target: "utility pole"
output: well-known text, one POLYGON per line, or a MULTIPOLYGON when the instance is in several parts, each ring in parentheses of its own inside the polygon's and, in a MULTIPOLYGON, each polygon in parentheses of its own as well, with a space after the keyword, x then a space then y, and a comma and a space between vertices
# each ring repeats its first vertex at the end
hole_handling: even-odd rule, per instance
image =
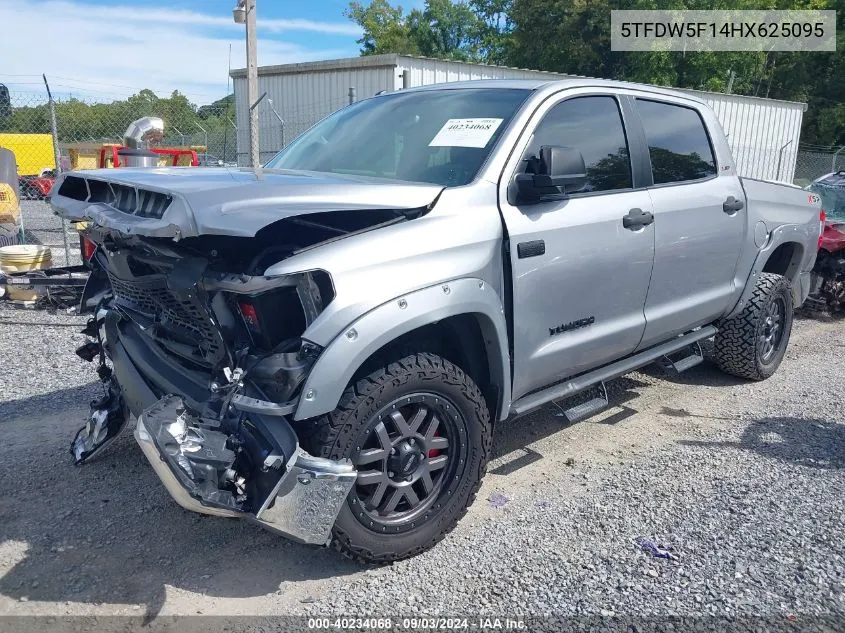
MULTIPOLYGON (((250 106, 256 103, 258 96, 257 51, 256 16, 256 0, 246 0, 247 7, 246 26, 247 52, 247 76, 248 98, 250 106)), ((251 108, 249 115, 249 124, 251 167, 260 167, 259 144, 259 122, 257 108, 251 108)))
POLYGON ((249 128, 250 166, 254 168, 260 166, 259 147, 259 127, 258 112, 255 106, 258 100, 257 47, 256 16, 256 0, 239 0, 233 12, 233 16, 236 23, 245 23, 246 27, 247 94, 249 128))

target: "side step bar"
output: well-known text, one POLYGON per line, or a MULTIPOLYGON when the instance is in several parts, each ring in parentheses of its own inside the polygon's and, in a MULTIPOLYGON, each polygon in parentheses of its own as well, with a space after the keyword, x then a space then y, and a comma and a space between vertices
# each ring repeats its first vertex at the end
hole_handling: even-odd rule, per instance
POLYGON ((552 401, 568 397, 581 392, 599 383, 627 374, 669 354, 679 351, 692 344, 715 335, 718 330, 713 326, 706 326, 666 342, 569 380, 546 388, 523 397, 513 402, 510 409, 510 416, 517 417, 524 415, 552 401))
POLYGON ((609 399, 605 383, 603 381, 598 384, 601 393, 596 397, 564 410, 557 401, 553 402, 554 406, 561 412, 558 415, 565 417, 570 424, 574 424, 584 420, 600 412, 609 407, 609 399))
POLYGON ((665 355, 662 360, 657 361, 660 367, 669 374, 676 375, 681 373, 703 362, 704 356, 701 346, 699 342, 696 342, 690 346, 690 354, 676 361, 671 359, 669 355, 665 355))

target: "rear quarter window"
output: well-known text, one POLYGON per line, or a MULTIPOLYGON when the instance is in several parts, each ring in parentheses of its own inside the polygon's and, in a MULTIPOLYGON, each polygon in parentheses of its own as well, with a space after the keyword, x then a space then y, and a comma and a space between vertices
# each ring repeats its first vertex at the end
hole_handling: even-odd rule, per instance
POLYGON ((716 175, 716 164, 711 144, 703 121, 700 115, 695 109, 683 106, 638 98, 636 102, 639 115, 643 125, 648 145, 654 184, 663 184, 685 182, 706 179, 716 175))

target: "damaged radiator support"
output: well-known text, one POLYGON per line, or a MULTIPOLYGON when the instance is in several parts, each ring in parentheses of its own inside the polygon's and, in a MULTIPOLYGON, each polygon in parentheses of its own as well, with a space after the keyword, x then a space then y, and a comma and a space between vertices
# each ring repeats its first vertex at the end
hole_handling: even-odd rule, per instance
POLYGON ((200 419, 189 414, 178 396, 168 395, 146 409, 139 418, 135 432, 135 437, 157 474, 175 501, 186 509, 205 514, 249 519, 267 528, 304 543, 323 545, 328 541, 332 527, 339 511, 356 479, 356 470, 348 460, 336 461, 315 457, 298 448, 292 455, 283 457, 273 453, 265 454, 262 465, 252 464, 266 475, 279 473, 274 485, 255 487, 239 473, 239 457, 230 446, 230 436, 224 432, 216 420, 200 419))

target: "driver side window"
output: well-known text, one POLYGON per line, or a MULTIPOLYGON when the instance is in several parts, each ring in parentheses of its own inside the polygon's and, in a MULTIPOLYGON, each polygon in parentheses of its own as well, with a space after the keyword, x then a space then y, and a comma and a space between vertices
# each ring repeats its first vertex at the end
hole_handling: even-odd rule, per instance
POLYGON ((632 185, 631 167, 627 141, 618 104, 615 98, 608 96, 590 96, 568 99, 558 104, 548 111, 537 127, 524 156, 527 172, 531 173, 542 145, 562 146, 575 148, 581 152, 586 167, 587 181, 583 188, 573 193, 630 189, 632 185))

